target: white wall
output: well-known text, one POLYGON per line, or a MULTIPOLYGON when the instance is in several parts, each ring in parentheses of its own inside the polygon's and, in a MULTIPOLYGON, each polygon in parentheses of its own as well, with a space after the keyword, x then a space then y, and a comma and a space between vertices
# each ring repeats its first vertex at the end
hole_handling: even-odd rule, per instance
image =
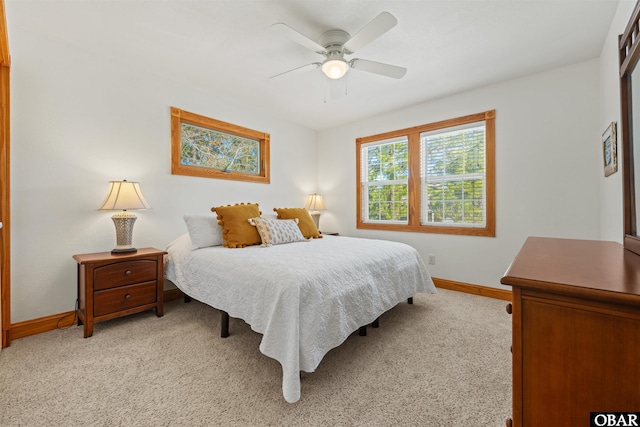
POLYGON ((279 120, 190 86, 167 80, 150 73, 75 49, 16 28, 10 28, 12 60, 12 150, 11 154, 12 206, 12 281, 11 285, 12 323, 73 310, 76 297, 76 266, 72 254, 108 251, 115 246, 115 228, 110 218, 113 212, 96 211, 107 193, 108 181, 125 179, 140 182, 142 190, 152 209, 137 212, 133 244, 138 247, 152 246, 163 249, 173 239, 186 231, 182 218, 183 213, 208 213, 212 206, 241 202, 258 202, 263 212, 270 212, 274 207, 303 206, 308 194, 317 190, 316 132, 279 120), (170 105, 175 107, 271 134, 271 185, 170 175, 170 105))
POLYGON ((622 34, 631 16, 636 0, 621 0, 619 4, 600 56, 600 117, 599 124, 603 132, 612 121, 617 122, 618 136, 618 172, 607 177, 601 174, 600 179, 601 207, 601 239, 622 242, 624 232, 623 217, 622 157, 621 136, 621 120, 618 53, 618 35, 622 34))
POLYGON ((600 144, 601 130, 599 115, 599 61, 593 60, 471 91, 319 133, 319 186, 329 210, 321 218, 323 230, 335 230, 345 235, 387 239, 405 242, 415 247, 425 259, 428 254, 436 254, 436 265, 427 266, 434 277, 467 283, 498 287, 500 279, 527 236, 538 236, 595 239, 600 237, 600 204, 599 177, 602 173, 600 144), (497 234, 495 238, 384 231, 356 230, 356 213, 355 138, 361 137, 484 111, 496 109, 496 210, 497 234))
POLYGON ((600 135, 611 121, 620 121, 617 69, 617 35, 623 31, 636 0, 621 0, 599 60, 594 60, 448 97, 320 133, 273 118, 190 86, 165 79, 10 27, 12 59, 12 323, 71 310, 76 297, 76 267, 72 254, 110 250, 116 241, 110 213, 96 210, 106 193, 108 180, 139 180, 152 209, 138 212, 133 244, 162 248, 185 230, 181 215, 186 212, 208 212, 211 206, 245 201, 260 203, 264 213, 275 206, 302 205, 308 192, 321 191, 329 210, 321 216, 321 229, 348 235, 388 239, 410 243, 423 255, 436 254, 436 266, 428 266, 434 277, 494 287, 528 235, 611 240, 622 240, 622 173, 603 178, 600 135), (497 237, 493 238, 355 230, 355 138, 482 111, 496 108, 497 237), (271 134, 272 183, 268 185, 170 175, 170 105, 271 134))

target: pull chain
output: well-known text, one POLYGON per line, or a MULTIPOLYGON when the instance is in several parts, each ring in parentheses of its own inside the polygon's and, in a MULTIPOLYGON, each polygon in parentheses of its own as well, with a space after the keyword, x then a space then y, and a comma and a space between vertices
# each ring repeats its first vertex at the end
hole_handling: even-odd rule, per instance
POLYGON ((326 105, 327 101, 327 91, 329 90, 327 82, 328 77, 327 77, 323 74, 322 73, 323 83, 323 93, 324 99, 323 101, 326 105))

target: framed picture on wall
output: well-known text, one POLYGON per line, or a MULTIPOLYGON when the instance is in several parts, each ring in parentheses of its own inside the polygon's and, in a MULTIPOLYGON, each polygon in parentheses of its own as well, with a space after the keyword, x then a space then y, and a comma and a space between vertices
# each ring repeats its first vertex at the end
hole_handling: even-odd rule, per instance
POLYGON ((604 173, 605 177, 614 173, 618 170, 617 153, 616 122, 612 122, 605 131, 602 136, 603 159, 604 163, 604 173))
POLYGON ((269 134, 225 122, 179 109, 171 106, 171 170, 172 174, 263 183, 270 184, 269 152, 270 138, 269 134))

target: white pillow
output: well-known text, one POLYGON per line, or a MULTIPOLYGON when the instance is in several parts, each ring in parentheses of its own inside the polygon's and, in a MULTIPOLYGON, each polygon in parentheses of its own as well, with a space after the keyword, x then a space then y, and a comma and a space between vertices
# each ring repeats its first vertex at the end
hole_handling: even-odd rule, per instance
POLYGON ((262 242, 262 246, 268 246, 280 244, 306 241, 297 224, 298 220, 290 220, 268 219, 260 217, 248 219, 250 224, 256 226, 257 230, 260 235, 262 242))
POLYGON ((192 244, 192 250, 200 248, 222 245, 223 241, 222 234, 222 228, 219 224, 215 214, 184 214, 184 220, 187 227, 192 244))

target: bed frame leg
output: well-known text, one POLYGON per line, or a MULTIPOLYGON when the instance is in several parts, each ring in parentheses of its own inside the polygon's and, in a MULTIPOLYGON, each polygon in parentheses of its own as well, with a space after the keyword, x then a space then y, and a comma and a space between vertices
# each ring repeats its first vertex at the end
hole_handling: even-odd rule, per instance
POLYGON ((374 328, 379 328, 379 317, 375 319, 371 325, 374 328))
POLYGON ((184 295, 184 303, 188 303, 192 301, 192 299, 189 295, 185 294, 184 295))
POLYGON ((366 326, 361 326, 359 329, 359 336, 367 336, 367 333, 366 326))
POLYGON ((413 297, 409 297, 407 300, 408 305, 409 304, 413 304, 413 297))
POLYGON ((227 338, 229 335, 229 316, 227 312, 223 311, 221 311, 221 338, 227 338))

